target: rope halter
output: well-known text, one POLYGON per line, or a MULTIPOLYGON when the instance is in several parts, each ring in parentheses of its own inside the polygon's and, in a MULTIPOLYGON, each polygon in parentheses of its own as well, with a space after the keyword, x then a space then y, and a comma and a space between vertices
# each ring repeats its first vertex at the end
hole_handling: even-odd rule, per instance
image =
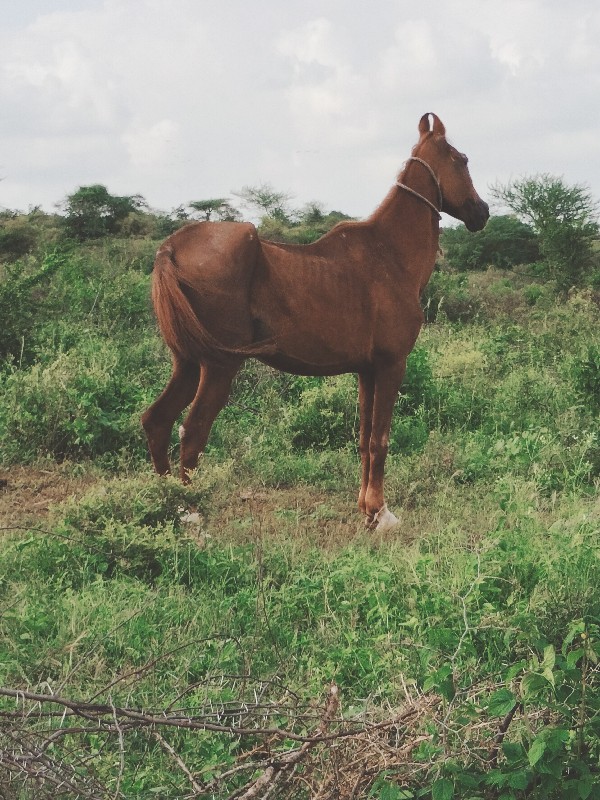
POLYGON ((417 162, 425 167, 432 177, 435 183, 438 193, 439 209, 428 199, 410 187, 400 181, 396 181, 396 186, 402 189, 417 198, 431 208, 434 213, 436 214, 438 219, 442 219, 440 213, 443 201, 442 191, 438 180, 433 170, 429 164, 423 160, 417 157, 410 157, 405 164, 407 164, 411 161, 417 162))

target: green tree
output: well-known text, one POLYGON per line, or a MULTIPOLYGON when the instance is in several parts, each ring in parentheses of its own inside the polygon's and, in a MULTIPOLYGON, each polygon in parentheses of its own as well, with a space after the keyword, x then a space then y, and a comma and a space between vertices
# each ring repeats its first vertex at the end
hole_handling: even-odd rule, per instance
POLYGON ((89 186, 82 186, 75 192, 67 197, 65 204, 65 216, 64 225, 68 236, 79 241, 83 241, 117 233, 120 225, 131 212, 137 211, 147 206, 144 200, 140 195, 130 196, 115 196, 110 194, 105 186, 97 184, 89 186))
POLYGON ((292 196, 287 193, 277 191, 268 182, 255 187, 251 186, 245 186, 238 192, 233 193, 240 198, 245 205, 258 210, 265 216, 287 224, 291 222, 292 213, 289 207, 289 202, 292 196))
POLYGON ((216 198, 198 201, 193 201, 188 204, 188 207, 201 214, 205 221, 210 221, 214 214, 218 221, 239 221, 241 216, 238 210, 234 208, 226 198, 216 198))
POLYGON ((585 185, 567 185, 562 178, 546 173, 514 180, 506 185, 498 184, 492 188, 492 194, 526 223, 530 224, 539 237, 540 248, 548 266, 549 273, 557 282, 558 287, 563 291, 582 282, 594 263, 593 241, 598 237, 598 205, 585 185))
POLYGON ((447 264, 458 271, 483 269, 492 266, 507 270, 517 265, 533 263, 540 258, 538 238, 532 227, 513 216, 505 215, 501 216, 492 216, 483 230, 472 234, 463 226, 445 228, 441 235, 441 245, 447 264))
POLYGON ((311 201, 302 208, 299 213, 299 220, 301 224, 316 226, 321 225, 325 219, 326 215, 324 205, 318 201, 311 201))

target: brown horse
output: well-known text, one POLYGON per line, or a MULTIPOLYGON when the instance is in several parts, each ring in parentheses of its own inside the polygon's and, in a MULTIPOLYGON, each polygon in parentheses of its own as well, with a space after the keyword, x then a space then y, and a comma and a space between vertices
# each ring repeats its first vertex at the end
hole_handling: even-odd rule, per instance
POLYGON ((383 531, 398 523, 384 502, 383 482, 392 412, 408 358, 424 321, 419 298, 431 275, 438 250, 440 210, 464 222, 470 231, 481 230, 490 212, 473 187, 465 157, 446 141, 444 125, 435 114, 424 114, 419 123, 420 138, 393 187, 376 211, 365 221, 340 223, 312 245, 281 245, 261 240, 250 223, 202 222, 186 226, 169 237, 158 250, 153 274, 153 300, 159 327, 173 357, 173 372, 167 387, 142 418, 154 466, 159 475, 169 473, 168 449, 172 427, 180 413, 191 403, 191 408, 180 430, 180 464, 182 480, 188 481, 206 444, 214 420, 227 401, 233 379, 245 358, 252 356, 277 369, 301 375, 330 375, 353 372, 359 375, 361 482, 358 504, 369 526, 383 531))

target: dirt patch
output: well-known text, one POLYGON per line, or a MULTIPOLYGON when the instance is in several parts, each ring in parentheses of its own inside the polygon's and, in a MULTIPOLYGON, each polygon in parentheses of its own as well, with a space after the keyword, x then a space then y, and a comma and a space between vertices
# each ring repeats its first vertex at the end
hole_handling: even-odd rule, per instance
POLYGON ((100 479, 94 474, 74 475, 70 467, 50 465, 46 468, 37 468, 17 466, 0 471, 0 528, 20 527, 30 525, 43 525, 50 507, 70 498, 79 496, 86 492, 92 484, 100 479))
POLYGON ((286 488, 234 489, 231 495, 219 509, 211 512, 207 527, 223 540, 237 542, 289 538, 310 546, 317 545, 325 549, 336 548, 355 538, 358 531, 362 531, 362 521, 352 497, 323 491, 304 486, 286 488))
MULTIPOLYGON (((197 533, 200 541, 212 540, 234 544, 289 541, 297 548, 315 547, 325 552, 336 552, 354 542, 362 540, 367 544, 380 545, 400 539, 409 545, 415 538, 414 524, 423 524, 410 512, 402 511, 400 527, 384 534, 366 530, 362 516, 358 510, 354 491, 331 492, 308 486, 280 487, 257 487, 234 483, 225 487, 219 487, 212 495, 208 512, 199 515, 194 507, 184 511, 191 512, 189 534, 197 533)), ((0 471, 0 531, 5 534, 25 528, 47 529, 51 509, 68 500, 82 498, 95 486, 105 485, 114 478, 95 470, 71 464, 49 465, 41 467, 14 467, 0 471)))

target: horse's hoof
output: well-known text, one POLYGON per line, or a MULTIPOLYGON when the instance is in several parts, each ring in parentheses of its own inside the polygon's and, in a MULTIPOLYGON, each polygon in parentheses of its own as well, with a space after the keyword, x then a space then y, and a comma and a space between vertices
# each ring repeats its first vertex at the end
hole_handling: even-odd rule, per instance
POLYGON ((386 503, 374 516, 370 528, 381 533, 386 532, 396 527, 399 523, 398 519, 388 508, 386 503))

